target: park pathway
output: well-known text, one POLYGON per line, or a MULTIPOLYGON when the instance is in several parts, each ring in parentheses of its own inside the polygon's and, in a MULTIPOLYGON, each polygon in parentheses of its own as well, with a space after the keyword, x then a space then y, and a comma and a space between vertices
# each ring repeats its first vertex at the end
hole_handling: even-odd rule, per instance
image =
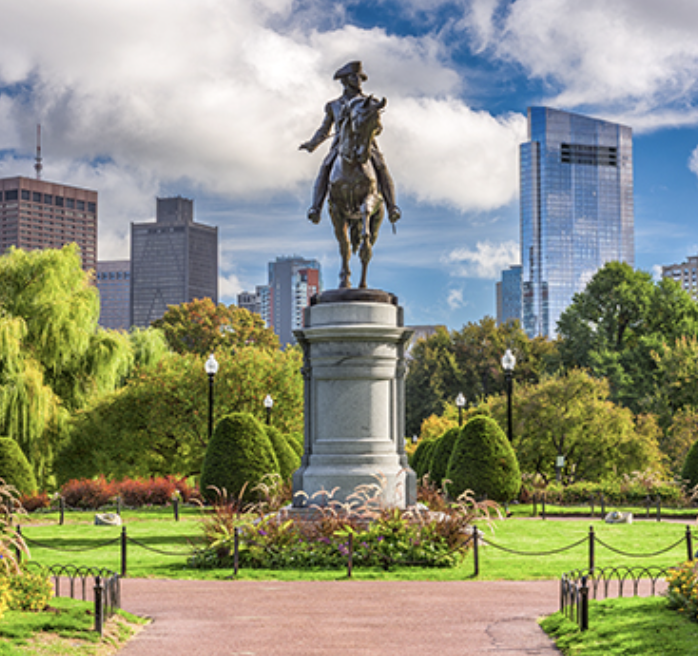
POLYGON ((459 656, 464 655, 553 656, 561 654, 537 625, 536 618, 558 610, 558 581, 517 582, 497 581, 432 582, 332 581, 326 582, 190 581, 126 579, 122 583, 122 607, 129 612, 150 617, 153 621, 119 652, 120 656, 353 656, 459 656))

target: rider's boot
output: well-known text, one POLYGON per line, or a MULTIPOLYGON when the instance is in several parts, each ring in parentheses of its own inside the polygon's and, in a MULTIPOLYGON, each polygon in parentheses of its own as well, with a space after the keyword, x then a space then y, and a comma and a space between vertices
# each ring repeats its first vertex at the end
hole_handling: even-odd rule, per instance
POLYGON ((329 174, 328 167, 323 166, 320 171, 316 180, 313 190, 312 204, 307 213, 308 219, 314 223, 319 223, 321 216, 321 212, 328 189, 329 179, 329 174))
POLYGON ((389 220, 394 223, 401 218, 401 211, 395 203, 395 194, 393 181, 385 166, 375 168, 381 192, 386 205, 389 220))

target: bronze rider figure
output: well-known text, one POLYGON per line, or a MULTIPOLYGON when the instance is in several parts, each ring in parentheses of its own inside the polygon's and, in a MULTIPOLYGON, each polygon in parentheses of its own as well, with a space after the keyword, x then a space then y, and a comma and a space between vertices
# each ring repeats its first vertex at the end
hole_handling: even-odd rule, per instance
MULTIPOLYGON (((312 204, 308 211, 308 219, 315 223, 320 222, 322 207, 327 194, 330 174, 334 162, 338 154, 339 135, 341 122, 346 118, 345 107, 356 96, 366 97, 361 88, 361 83, 367 80, 360 61, 351 61, 335 72, 333 79, 340 80, 344 88, 342 96, 327 103, 325 107, 325 115, 322 124, 310 140, 301 144, 299 148, 312 152, 331 135, 332 126, 336 128, 329 152, 323 161, 314 186, 312 204)), ((374 140, 371 149, 371 160, 376 174, 379 190, 385 202, 389 220, 393 223, 401 217, 401 212, 395 203, 394 185, 382 154, 374 140)))

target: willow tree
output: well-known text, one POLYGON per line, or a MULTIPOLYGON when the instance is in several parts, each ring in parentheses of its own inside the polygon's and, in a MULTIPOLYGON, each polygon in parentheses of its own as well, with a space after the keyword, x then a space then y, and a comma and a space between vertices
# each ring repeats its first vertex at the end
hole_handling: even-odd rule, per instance
POLYGON ((24 251, 12 248, 0 258, 0 434, 16 440, 34 469, 39 485, 44 487, 51 483, 51 466, 55 454, 66 433, 65 428, 69 416, 96 396, 114 389, 129 371, 133 363, 132 349, 127 335, 98 328, 99 296, 89 274, 82 270, 78 248, 73 244, 58 250, 24 251))

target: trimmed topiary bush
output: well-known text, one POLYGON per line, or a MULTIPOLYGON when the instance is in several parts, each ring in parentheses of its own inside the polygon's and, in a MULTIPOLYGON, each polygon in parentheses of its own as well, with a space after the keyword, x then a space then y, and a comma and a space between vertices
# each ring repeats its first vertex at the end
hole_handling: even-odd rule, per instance
POLYGON ((453 427, 444 433, 438 440, 434 448, 432 455, 430 479, 436 486, 440 486, 442 482, 446 477, 447 470, 454 444, 461 431, 461 427, 453 427))
POLYGON ((430 474, 431 470, 432 460, 434 449, 439 439, 426 440, 421 456, 418 461, 415 471, 418 479, 420 479, 427 474, 430 474))
POLYGON ((485 416, 475 416, 467 422, 454 444, 446 475, 451 482, 447 484, 447 491, 455 499, 467 490, 471 490, 476 497, 483 497, 499 502, 511 501, 518 495, 521 485, 521 474, 515 453, 506 436, 495 420, 485 416))
POLYGON ((21 494, 28 495, 34 494, 37 490, 37 485, 35 476, 33 470, 26 457, 19 445, 14 439, 7 437, 0 437, 0 478, 4 480, 6 484, 14 486, 21 494))
POLYGON ((688 452, 682 468, 681 477, 686 481, 686 485, 689 491, 693 489, 698 483, 698 440, 691 447, 688 452))
POLYGON ((283 481, 287 481, 296 469, 300 466, 301 458, 292 447, 288 439, 279 430, 272 426, 266 426, 266 431, 276 455, 279 467, 279 472, 283 481))
POLYGON ((233 413, 220 420, 207 447, 202 470, 200 486, 201 494, 211 501, 215 500, 217 493, 210 486, 227 491, 229 497, 237 498, 244 489, 243 500, 248 501, 255 500, 257 495, 253 490, 267 474, 280 474, 279 463, 269 438, 262 424, 253 416, 247 413, 233 413))
POLYGON ((295 432, 292 432, 285 436, 289 444, 301 459, 304 452, 304 433, 299 431, 295 432))

